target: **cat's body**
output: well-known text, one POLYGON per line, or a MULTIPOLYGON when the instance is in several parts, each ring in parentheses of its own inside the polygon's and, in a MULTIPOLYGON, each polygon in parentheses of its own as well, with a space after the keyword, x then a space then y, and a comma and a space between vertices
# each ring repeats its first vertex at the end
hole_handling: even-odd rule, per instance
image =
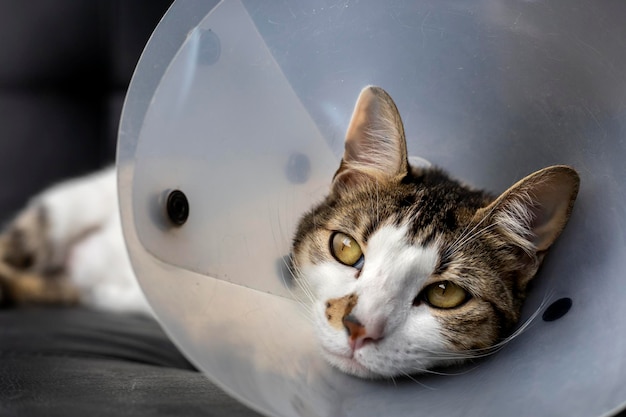
MULTIPOLYGON (((545 254, 567 222, 578 188, 578 175, 566 166, 548 167, 525 178, 498 197, 462 184, 436 168, 409 167, 402 121, 396 106, 384 90, 367 86, 360 95, 346 136, 346 149, 327 198, 302 217, 293 241, 292 258, 296 279, 306 295, 323 355, 331 364, 348 373, 364 377, 390 377, 413 374, 483 355, 507 337, 518 321, 528 282, 533 278, 545 254)), ((114 168, 53 187, 33 199, 0 236, 0 296, 19 304, 36 303, 83 303, 96 308, 119 311, 150 312, 133 274, 121 233, 114 168)))
POLYGON ((111 311, 149 313, 150 309, 133 274, 122 233, 118 205, 115 168, 111 167, 93 174, 61 183, 49 188, 33 198, 0 237, 2 260, 0 264, 0 285, 2 301, 20 304, 69 304, 82 303, 93 308, 111 311))

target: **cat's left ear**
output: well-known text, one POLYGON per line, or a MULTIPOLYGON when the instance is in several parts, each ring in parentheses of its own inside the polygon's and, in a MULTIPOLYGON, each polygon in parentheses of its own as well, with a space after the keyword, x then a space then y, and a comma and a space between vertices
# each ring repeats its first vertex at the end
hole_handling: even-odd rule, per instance
POLYGON ((344 155, 340 166, 333 179, 333 188, 350 187, 364 181, 386 181, 403 178, 408 173, 408 161, 406 143, 402 120, 395 104, 387 92, 381 88, 373 86, 368 86, 363 89, 358 97, 346 136, 344 155))
POLYGON ((540 264, 544 254, 559 236, 564 228, 570 216, 579 188, 580 179, 575 170, 567 166, 552 166, 538 171, 526 177, 511 187, 487 207, 480 210, 476 215, 482 217, 487 216, 490 220, 505 237, 529 255, 536 258, 540 264))

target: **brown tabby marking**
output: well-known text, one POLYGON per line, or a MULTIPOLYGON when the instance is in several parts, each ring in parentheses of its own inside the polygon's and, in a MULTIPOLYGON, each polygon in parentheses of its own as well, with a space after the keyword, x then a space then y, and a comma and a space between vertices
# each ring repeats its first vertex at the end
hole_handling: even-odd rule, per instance
POLYGON ((352 294, 339 298, 328 300, 326 304, 326 317, 331 326, 338 329, 344 328, 343 319, 350 314, 352 310, 357 303, 359 297, 355 294, 352 294))
POLYGON ((5 262, 10 266, 17 269, 25 270, 36 267, 37 264, 45 263, 50 256, 49 245, 46 238, 49 226, 46 210, 42 207, 38 206, 28 209, 16 218, 0 237, 1 261, 5 262))

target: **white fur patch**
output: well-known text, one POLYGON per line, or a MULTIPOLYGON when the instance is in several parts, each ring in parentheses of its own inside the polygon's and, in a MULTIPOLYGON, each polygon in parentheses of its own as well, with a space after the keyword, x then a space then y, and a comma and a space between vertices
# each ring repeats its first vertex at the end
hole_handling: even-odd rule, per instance
POLYGON ((107 311, 147 313, 151 310, 135 277, 130 262, 123 237, 119 215, 115 211, 101 227, 73 247, 67 265, 70 278, 80 291, 82 302, 94 308, 107 311))
POLYGON ((46 208, 49 238, 54 248, 61 248, 88 231, 99 227, 106 222, 111 216, 118 215, 118 208, 117 189, 115 168, 112 167, 95 173, 60 183, 46 190, 35 199, 46 208))
POLYGON ((114 166, 90 175, 61 183, 50 188, 34 199, 33 203, 43 205, 46 210, 49 238, 56 259, 52 261, 66 267, 71 281, 78 287, 82 303, 97 309, 122 312, 133 312, 152 313, 136 279, 127 252, 122 232, 117 194, 117 180, 114 166))

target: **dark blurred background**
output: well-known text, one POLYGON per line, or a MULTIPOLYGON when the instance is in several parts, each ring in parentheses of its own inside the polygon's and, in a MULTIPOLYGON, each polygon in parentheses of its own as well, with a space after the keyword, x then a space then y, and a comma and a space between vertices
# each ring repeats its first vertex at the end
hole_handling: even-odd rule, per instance
POLYGON ((62 179, 89 172, 114 162, 117 129, 126 90, 135 66, 150 35, 173 0, 0 0, 0 222, 4 223, 35 193, 62 179))

